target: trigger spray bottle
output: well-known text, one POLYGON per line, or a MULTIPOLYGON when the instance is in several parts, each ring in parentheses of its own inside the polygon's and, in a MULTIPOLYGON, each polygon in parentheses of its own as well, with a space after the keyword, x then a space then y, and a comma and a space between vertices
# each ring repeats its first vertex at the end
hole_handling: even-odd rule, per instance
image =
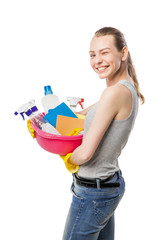
POLYGON ((56 135, 60 135, 60 133, 51 125, 43 118, 44 116, 38 109, 35 104, 35 100, 32 100, 27 103, 22 105, 14 114, 16 115, 20 114, 25 121, 24 114, 29 118, 30 118, 31 122, 32 123, 38 127, 40 129, 48 133, 54 134, 56 135))
POLYGON ((80 105, 83 110, 83 105, 81 104, 85 101, 84 100, 83 98, 75 97, 67 97, 67 101, 69 101, 69 103, 70 107, 73 112, 76 112, 76 108, 78 104, 80 105))
POLYGON ((24 115, 24 114, 29 118, 31 119, 31 123, 32 121, 38 128, 42 129, 43 124, 45 124, 45 120, 43 119, 44 115, 41 113, 39 111, 35 104, 35 100, 32 100, 27 103, 22 105, 14 114, 16 115, 20 114, 22 116, 23 120, 25 120, 24 115))

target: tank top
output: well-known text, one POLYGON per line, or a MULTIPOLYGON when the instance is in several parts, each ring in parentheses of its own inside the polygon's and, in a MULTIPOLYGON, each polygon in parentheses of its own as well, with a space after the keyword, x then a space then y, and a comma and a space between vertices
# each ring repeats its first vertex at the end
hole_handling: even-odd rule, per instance
MULTIPOLYGON (((138 110, 138 98, 136 89, 133 84, 132 84, 126 80, 121 80, 116 84, 121 84, 127 87, 131 91, 132 97, 132 106, 131 111, 128 117, 123 120, 119 120, 113 119, 111 123, 106 131, 95 152, 89 161, 80 166, 78 173, 79 176, 85 178, 98 178, 103 179, 108 177, 112 175, 119 170, 118 158, 120 155, 127 142, 134 125, 138 110)), ((87 114, 85 120, 84 133, 83 140, 87 133, 91 123, 95 115, 97 107, 98 102, 87 114)))

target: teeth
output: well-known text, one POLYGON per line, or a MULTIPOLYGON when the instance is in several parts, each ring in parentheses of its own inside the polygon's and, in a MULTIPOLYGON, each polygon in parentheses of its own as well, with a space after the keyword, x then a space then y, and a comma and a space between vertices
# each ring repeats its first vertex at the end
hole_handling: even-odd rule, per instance
POLYGON ((101 67, 97 69, 100 71, 106 69, 108 67, 101 67))

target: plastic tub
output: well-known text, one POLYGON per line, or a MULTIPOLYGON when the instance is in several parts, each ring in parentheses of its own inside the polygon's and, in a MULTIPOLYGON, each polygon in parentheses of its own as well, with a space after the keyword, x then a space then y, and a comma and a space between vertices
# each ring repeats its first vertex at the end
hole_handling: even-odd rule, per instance
POLYGON ((52 153, 61 155, 65 155, 74 151, 77 147, 81 145, 82 143, 83 134, 74 136, 70 136, 56 135, 45 132, 41 130, 35 125, 32 122, 32 126, 35 131, 36 140, 41 147, 47 151, 52 153))

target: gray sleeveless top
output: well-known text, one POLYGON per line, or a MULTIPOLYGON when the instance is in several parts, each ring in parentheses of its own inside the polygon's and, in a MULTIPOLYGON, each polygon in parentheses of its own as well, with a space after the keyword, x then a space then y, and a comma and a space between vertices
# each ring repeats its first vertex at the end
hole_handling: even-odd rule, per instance
MULTIPOLYGON (((79 176, 86 178, 100 178, 102 179, 114 174, 115 172, 119 170, 118 159, 120 155, 122 150, 125 146, 127 142, 132 129, 133 129, 134 123, 137 115, 138 109, 138 99, 137 92, 135 88, 131 83, 126 80, 121 80, 116 84, 122 84, 126 86, 130 90, 132 94, 132 109, 129 115, 126 119, 122 120, 112 120, 112 121, 109 127, 106 131, 102 139, 95 152, 89 161, 84 164, 80 166, 78 173, 79 176)), ((84 134, 83 138, 85 138, 87 132, 94 117, 97 107, 97 103, 88 113, 86 116, 85 121, 84 134)))

